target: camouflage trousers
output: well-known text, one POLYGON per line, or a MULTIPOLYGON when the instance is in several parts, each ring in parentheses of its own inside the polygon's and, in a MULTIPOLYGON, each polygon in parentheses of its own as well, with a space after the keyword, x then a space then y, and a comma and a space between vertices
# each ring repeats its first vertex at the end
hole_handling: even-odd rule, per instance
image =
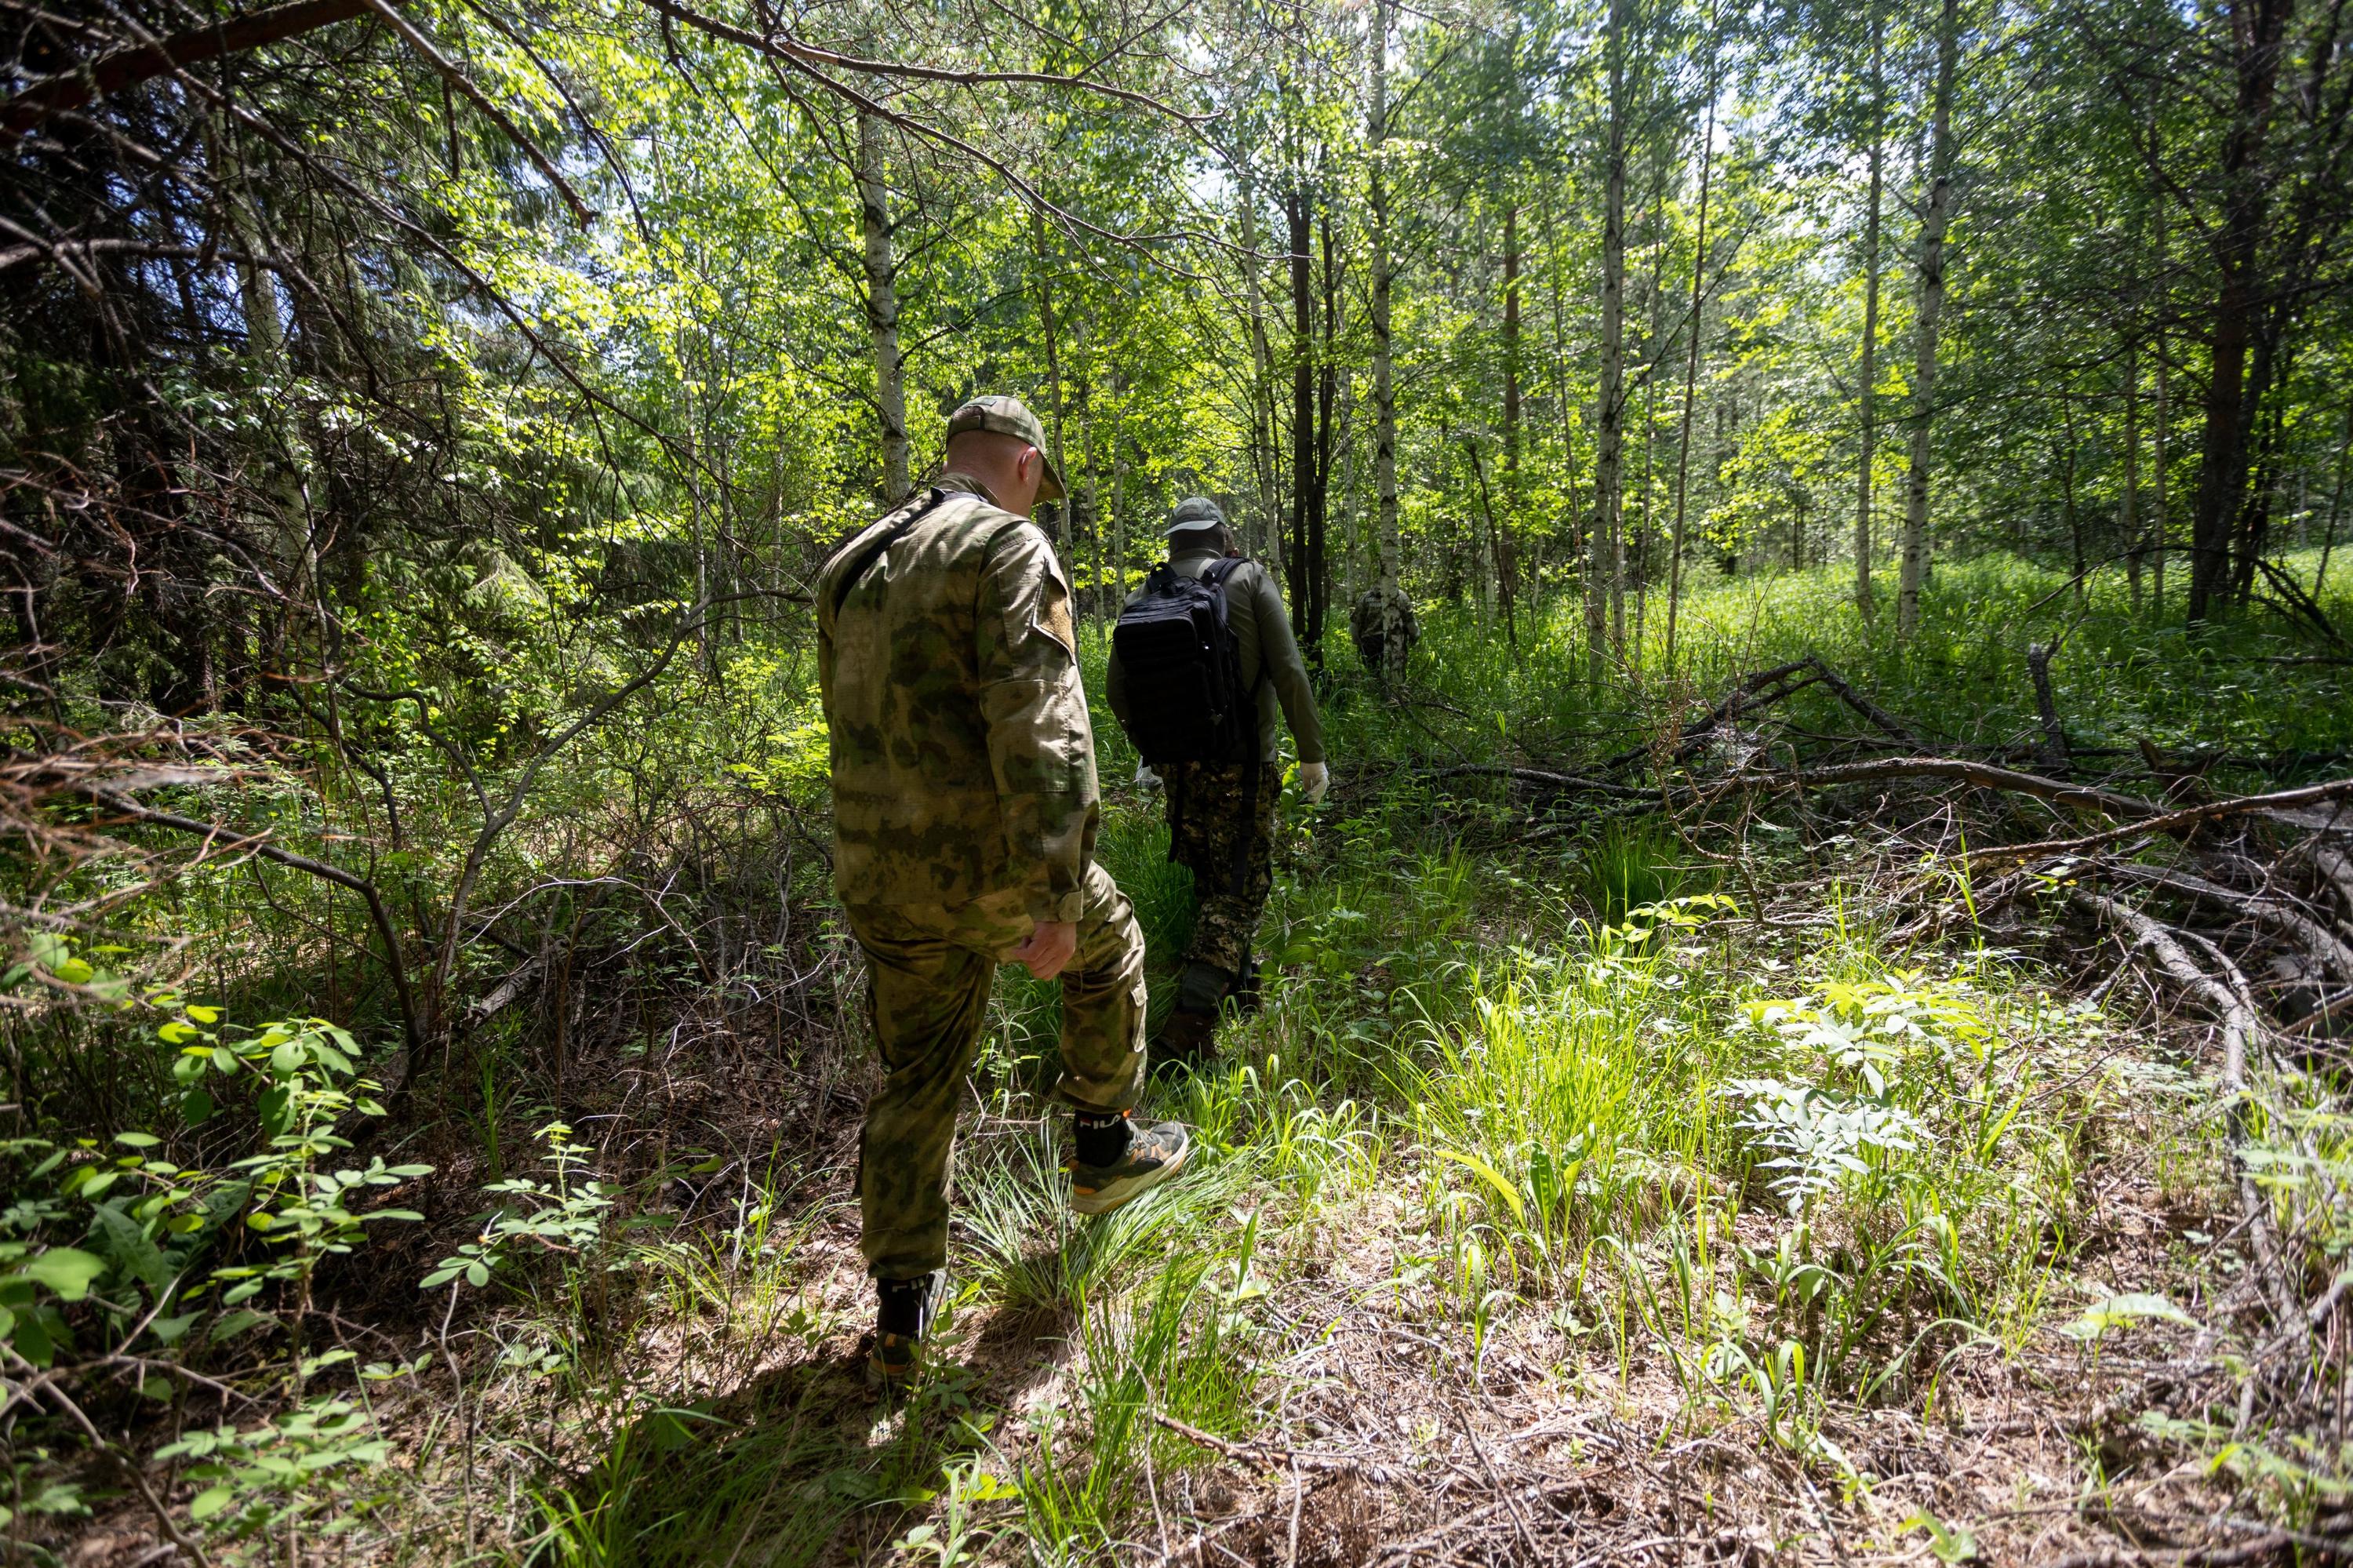
MULTIPOLYGON (((864 1255, 875 1277, 910 1278, 945 1266, 948 1234, 948 1180, 957 1116, 981 1036, 997 968, 1034 928, 1019 894, 1008 892, 952 906, 853 906, 846 913, 869 961, 870 1015, 887 1077, 866 1108, 858 1179, 864 1255)), ((1145 989, 1143 940, 1129 901, 1100 866, 1089 866, 1076 952, 1062 975, 1060 1096, 1083 1109, 1121 1112, 1135 1105, 1145 1073, 1145 989)))
POLYGON ((1196 927, 1185 959, 1215 966, 1238 976, 1247 960, 1271 885, 1275 812, 1283 773, 1280 764, 1177 763, 1161 768, 1171 832, 1171 858, 1192 872, 1197 901, 1196 927), (1250 799, 1251 774, 1257 774, 1254 800, 1250 799))

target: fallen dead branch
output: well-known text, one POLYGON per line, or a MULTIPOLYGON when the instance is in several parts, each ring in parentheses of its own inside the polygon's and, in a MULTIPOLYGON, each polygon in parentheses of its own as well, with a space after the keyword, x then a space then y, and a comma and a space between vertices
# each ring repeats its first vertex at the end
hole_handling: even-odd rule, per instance
POLYGON ((2182 934, 2116 899, 2079 887, 2070 891, 2070 903, 2132 936, 2134 951, 2146 951, 2181 989, 2203 1001, 2217 1016, 2222 1052, 2221 1080, 2227 1095, 2242 1214, 2270 1305, 2282 1325, 2302 1321, 2303 1313, 2283 1262, 2269 1201, 2257 1184, 2244 1153, 2256 1136, 2251 1123, 2247 1063, 2251 1050, 2259 1050, 2263 1022, 2243 985, 2225 984, 2190 956, 2182 934))
POLYGON ((1153 1414, 1156 1424, 1193 1443, 1235 1461, 1275 1471, 1293 1469, 1317 1474, 1351 1475, 1386 1486, 1413 1485, 1412 1477, 1398 1468, 1349 1457, 1288 1450, 1236 1442, 1212 1435, 1157 1411, 1153 1414))
POLYGON ((2353 778, 2263 795, 2228 799, 2155 814, 2120 828, 2065 840, 2051 840, 1972 851, 1972 859, 2010 860, 2081 853, 2145 832, 2176 833, 2200 825, 2256 815, 2290 826, 2318 831, 2353 832, 2353 820, 2340 803, 2353 801, 2353 778), (2304 813, 2287 815, 2299 808, 2324 804, 2337 808, 2323 816, 2304 813))

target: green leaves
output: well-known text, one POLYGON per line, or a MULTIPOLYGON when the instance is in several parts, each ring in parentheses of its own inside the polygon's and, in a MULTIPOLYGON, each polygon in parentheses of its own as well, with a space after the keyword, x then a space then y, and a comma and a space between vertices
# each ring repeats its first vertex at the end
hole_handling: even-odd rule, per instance
POLYGON ((93 1287, 109 1272, 106 1259, 71 1246, 52 1246, 33 1254, 26 1243, 0 1243, 0 1339, 26 1362, 39 1369, 52 1365, 57 1351, 71 1342, 65 1318, 54 1303, 79 1303, 90 1298, 93 1287))
POLYGON ((93 1284, 107 1273, 107 1261, 89 1252, 68 1246, 58 1246, 47 1248, 20 1266, 15 1273, 51 1290, 60 1300, 79 1302, 88 1295, 93 1284))
POLYGON ((1940 1563, 1957 1564, 1976 1560, 1978 1555, 1978 1546, 1973 1532, 1961 1525, 1947 1525, 1930 1513, 1924 1511, 1910 1515, 1900 1528, 1906 1531, 1925 1529, 1930 1535, 1930 1550, 1940 1563))

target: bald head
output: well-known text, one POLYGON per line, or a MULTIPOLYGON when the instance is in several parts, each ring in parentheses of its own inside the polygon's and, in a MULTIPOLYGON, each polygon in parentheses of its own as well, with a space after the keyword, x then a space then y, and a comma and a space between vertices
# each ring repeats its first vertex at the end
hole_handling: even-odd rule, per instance
POLYGON ((946 470, 973 477, 986 486, 997 505, 1025 518, 1033 514, 1046 467, 1044 456, 1035 445, 1019 437, 985 429, 962 431, 949 438, 944 455, 946 470))

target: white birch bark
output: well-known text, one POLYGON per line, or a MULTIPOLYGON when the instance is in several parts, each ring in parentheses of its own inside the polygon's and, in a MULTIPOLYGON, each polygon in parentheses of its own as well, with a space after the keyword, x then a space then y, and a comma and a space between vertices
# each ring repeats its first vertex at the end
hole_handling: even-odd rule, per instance
POLYGON ((1883 198, 1884 122, 1883 21, 1874 2, 1872 18, 1871 82, 1873 114, 1869 159, 1869 191, 1865 227, 1865 300, 1859 373, 1860 450, 1857 481, 1857 508, 1854 526, 1855 599, 1866 626, 1874 621, 1876 606, 1872 579, 1874 549, 1873 508, 1876 433, 1876 348, 1882 274, 1881 227, 1883 198))
POLYGON ((1588 581, 1586 609, 1588 682, 1599 684, 1603 670, 1606 613, 1622 581, 1622 549, 1620 523, 1623 435, 1625 104, 1624 101, 1625 0, 1610 0, 1606 44, 1609 86, 1606 156, 1599 434, 1595 474, 1595 509, 1588 554, 1588 581))
POLYGON ((1393 363, 1391 274, 1387 176, 1383 157, 1388 137, 1387 56, 1392 24, 1391 0, 1379 0, 1372 41, 1369 123, 1371 238, 1370 323, 1374 380, 1376 524, 1384 669, 1390 675, 1401 674, 1407 652, 1404 630, 1406 600, 1400 585, 1402 547, 1396 472, 1396 406, 1393 363))
POLYGON ((1937 43, 1937 66, 1933 91, 1926 200, 1918 242, 1919 300, 1915 323, 1914 378, 1906 504, 1898 585, 1897 635, 1907 639, 1917 630, 1919 597, 1930 554, 1927 516, 1932 465, 1932 431, 1938 359, 1938 333, 1945 299, 1945 242, 1952 211, 1952 168, 1954 158, 1951 104, 1958 47, 1958 0, 1942 0, 1937 43))
POLYGON ((863 269, 867 289, 866 307, 871 339, 883 463, 884 503, 895 506, 910 491, 910 445, 906 429, 902 364, 898 344, 899 307, 895 286, 895 267, 883 175, 883 122, 871 113, 860 114, 856 181, 860 201, 863 269))

